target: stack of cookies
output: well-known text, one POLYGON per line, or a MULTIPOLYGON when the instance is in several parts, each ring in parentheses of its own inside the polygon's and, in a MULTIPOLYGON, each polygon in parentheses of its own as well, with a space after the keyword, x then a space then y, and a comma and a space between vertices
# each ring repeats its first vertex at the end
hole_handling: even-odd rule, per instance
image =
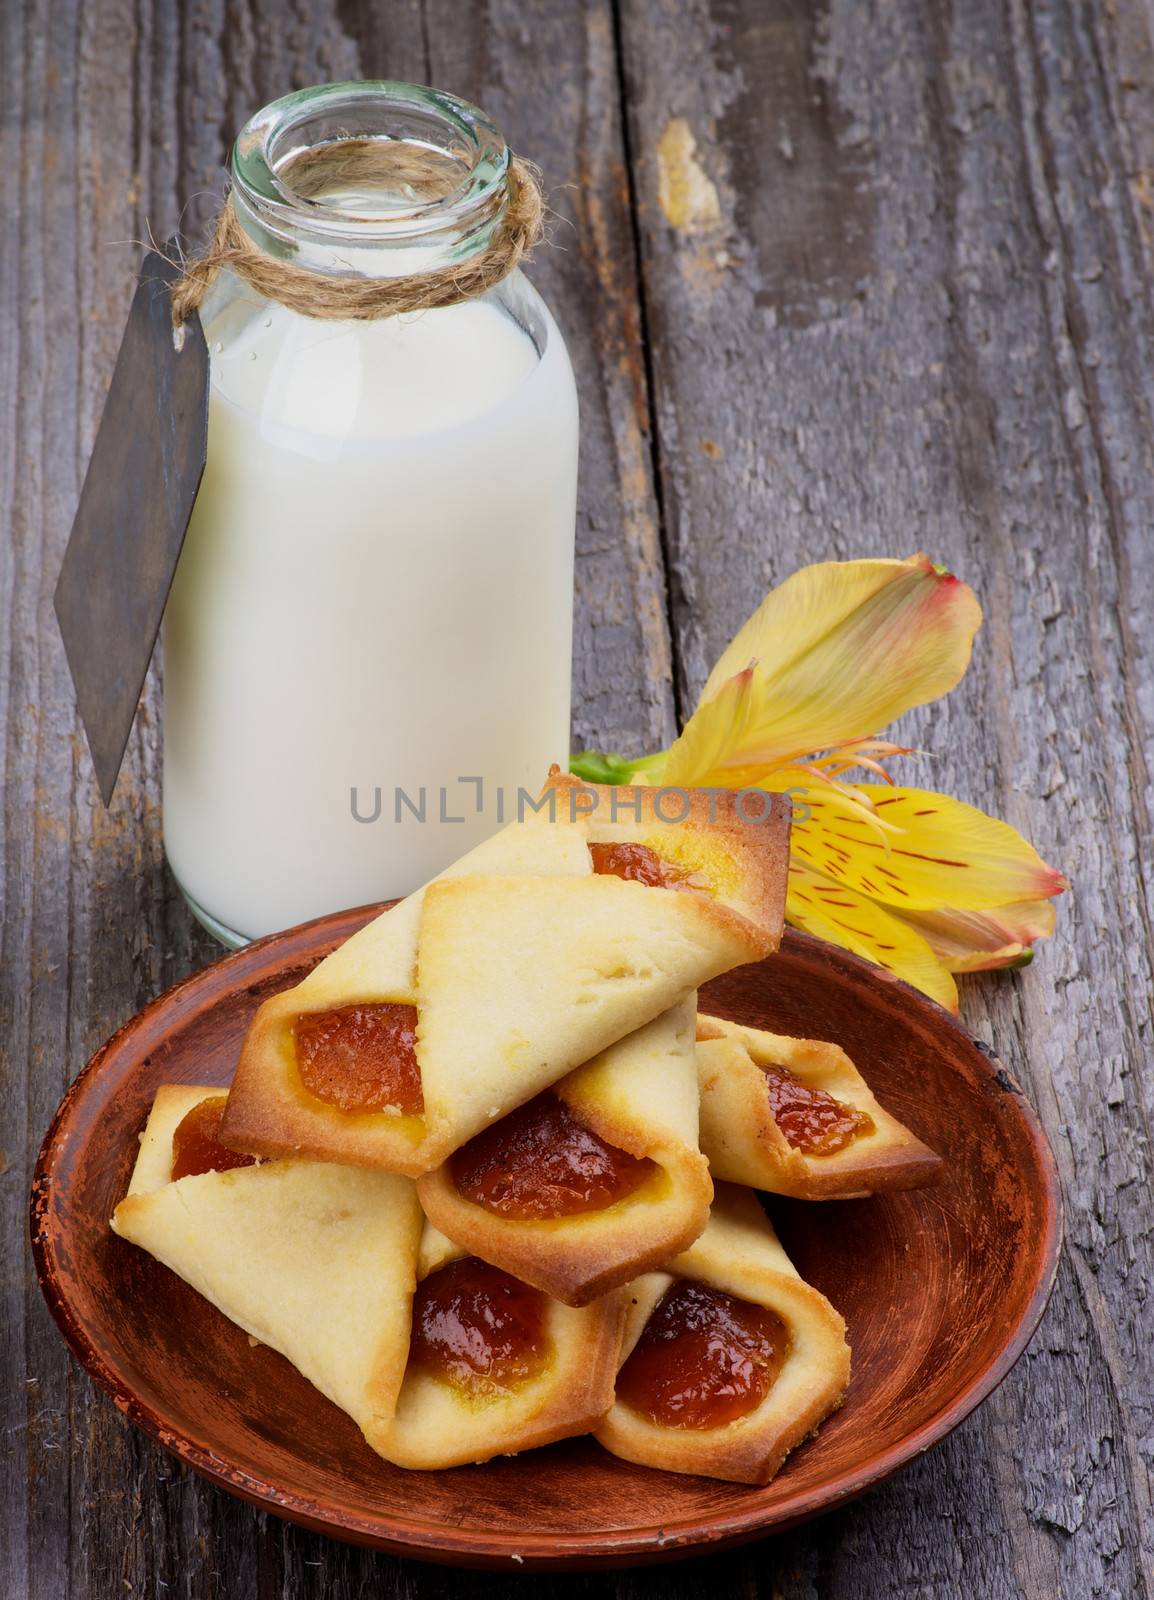
POLYGON ((932 1182, 939 1160, 879 1106, 845 1052, 830 1043, 783 1038, 698 1012, 697 987, 734 967, 770 956, 780 941, 788 864, 788 802, 767 796, 748 820, 731 793, 582 786, 554 771, 538 807, 365 927, 254 1016, 231 1087, 168 1085, 158 1093, 114 1230, 179 1274, 255 1340, 275 1348, 359 1425, 372 1449, 399 1466, 430 1469, 475 1462, 590 1432, 613 1454, 658 1468, 761 1484, 843 1398, 851 1365, 843 1320, 823 1295, 802 1281, 777 1240, 754 1190, 820 1200, 932 1182))

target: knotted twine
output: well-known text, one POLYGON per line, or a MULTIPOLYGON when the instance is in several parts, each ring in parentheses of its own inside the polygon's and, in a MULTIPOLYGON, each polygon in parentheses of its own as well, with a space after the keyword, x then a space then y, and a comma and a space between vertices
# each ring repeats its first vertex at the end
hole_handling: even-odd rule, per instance
MULTIPOLYGON (((220 210, 211 242, 203 253, 188 261, 172 292, 172 320, 177 331, 200 305, 220 269, 231 269, 264 299, 276 301, 306 317, 339 320, 375 320, 405 312, 452 305, 484 294, 513 271, 543 235, 544 202, 537 168, 520 157, 511 156, 506 176, 507 209, 487 245, 468 259, 420 273, 382 278, 331 275, 302 268, 272 257, 255 244, 239 224, 229 195, 220 210)), ((288 170, 294 191, 307 198, 338 182, 399 185, 428 200, 446 197, 460 176, 445 160, 397 141, 347 140, 301 155, 288 170)))

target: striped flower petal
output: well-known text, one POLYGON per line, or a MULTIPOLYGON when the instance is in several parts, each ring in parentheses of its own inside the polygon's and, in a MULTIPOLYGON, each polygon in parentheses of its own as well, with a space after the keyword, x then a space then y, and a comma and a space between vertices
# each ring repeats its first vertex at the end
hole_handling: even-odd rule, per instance
POLYGON ((1049 898, 1066 890, 1066 878, 1044 862, 1032 846, 1011 826, 949 796, 932 791, 888 785, 862 784, 854 786, 873 814, 872 818, 837 815, 838 797, 813 796, 821 810, 814 812, 832 857, 842 869, 833 875, 880 899, 909 910, 926 910, 946 906, 964 910, 982 910, 1026 900, 1049 898), (879 840, 875 824, 880 819, 885 831, 879 840))
POLYGON ((828 876, 903 911, 922 911, 943 907, 977 910, 1048 898, 1066 889, 1067 879, 1043 861, 1031 845, 1011 826, 949 796, 931 791, 881 784, 857 784, 847 788, 813 783, 805 769, 795 768, 774 772, 765 783, 776 790, 792 789, 795 801, 794 848, 805 851, 813 865, 828 876))
POLYGON ((848 949, 900 977, 954 1013, 959 999, 953 978, 935 954, 928 940, 907 922, 873 900, 817 872, 791 852, 786 911, 788 921, 795 927, 848 949))

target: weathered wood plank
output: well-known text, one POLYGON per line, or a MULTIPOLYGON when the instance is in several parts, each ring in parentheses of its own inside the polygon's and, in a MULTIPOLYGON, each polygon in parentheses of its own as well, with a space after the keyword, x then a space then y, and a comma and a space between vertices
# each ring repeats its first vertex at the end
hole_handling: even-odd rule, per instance
POLYGON ((1146 605, 1153 559, 1148 189, 1127 107, 1150 88, 1149 19, 1137 6, 918 5, 629 3, 622 32, 656 384, 655 405, 683 697, 691 705, 711 661, 766 587, 805 560, 926 548, 974 583, 989 609, 969 680, 948 706, 912 717, 901 731, 931 754, 918 779, 1005 814, 1074 877, 1059 936, 1027 973, 968 985, 965 1014, 1030 1086, 1057 1148, 1069 1199, 1069 1256, 1035 1350, 990 1405, 932 1459, 796 1542, 810 1557, 764 1593, 1083 1596, 1148 1593, 1151 1353, 1143 1332, 1152 1276, 1149 1221, 1150 883, 1151 664, 1146 605))
POLYGON ((206 1487, 129 1428, 71 1365, 32 1284, 23 1221, 30 1165, 54 1105, 76 1068, 115 1026, 166 985, 219 952, 191 923, 163 867, 159 822, 159 684, 150 681, 114 807, 106 816, 96 798, 51 613, 51 590, 118 340, 141 240, 184 226, 194 237, 220 192, 228 142, 247 114, 267 99, 310 82, 361 76, 437 79, 506 118, 510 138, 540 161, 555 191, 563 253, 544 254, 535 272, 568 334, 581 381, 584 429, 575 697, 577 735, 605 744, 658 744, 673 730, 663 589, 636 345, 637 290, 622 158, 613 33, 607 10, 573 5, 435 18, 418 5, 301 4, 288 12, 201 0, 179 7, 104 0, 98 6, 5 7, 0 61, 5 97, 2 236, 3 516, 12 538, 0 567, 5 721, 3 1020, 6 1094, 0 1100, 3 1294, 7 1349, 0 1524, 7 1593, 56 1600, 67 1594, 264 1595, 408 1592, 401 1565, 289 1530, 206 1487), (541 87, 534 97, 515 93, 526 73, 541 87), (431 39, 453 55, 431 59, 431 39))

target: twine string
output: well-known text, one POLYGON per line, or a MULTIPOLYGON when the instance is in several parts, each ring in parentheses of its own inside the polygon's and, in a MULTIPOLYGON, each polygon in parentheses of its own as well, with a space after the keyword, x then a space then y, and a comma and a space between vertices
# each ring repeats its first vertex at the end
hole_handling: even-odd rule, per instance
MULTIPOLYGON (((383 278, 327 275, 273 258, 254 243, 238 222, 230 196, 222 205, 209 246, 188 262, 172 293, 172 320, 177 331, 199 307, 219 271, 230 268, 263 298, 276 301, 306 317, 337 320, 375 320, 404 312, 447 306, 480 296, 514 271, 543 235, 544 202, 537 168, 514 155, 506 174, 507 208, 488 245, 468 259, 415 274, 383 278)), ((452 162, 396 143, 343 141, 335 158, 333 145, 299 158, 290 169, 293 188, 305 198, 338 181, 403 184, 428 199, 443 198, 460 178, 452 162)))

